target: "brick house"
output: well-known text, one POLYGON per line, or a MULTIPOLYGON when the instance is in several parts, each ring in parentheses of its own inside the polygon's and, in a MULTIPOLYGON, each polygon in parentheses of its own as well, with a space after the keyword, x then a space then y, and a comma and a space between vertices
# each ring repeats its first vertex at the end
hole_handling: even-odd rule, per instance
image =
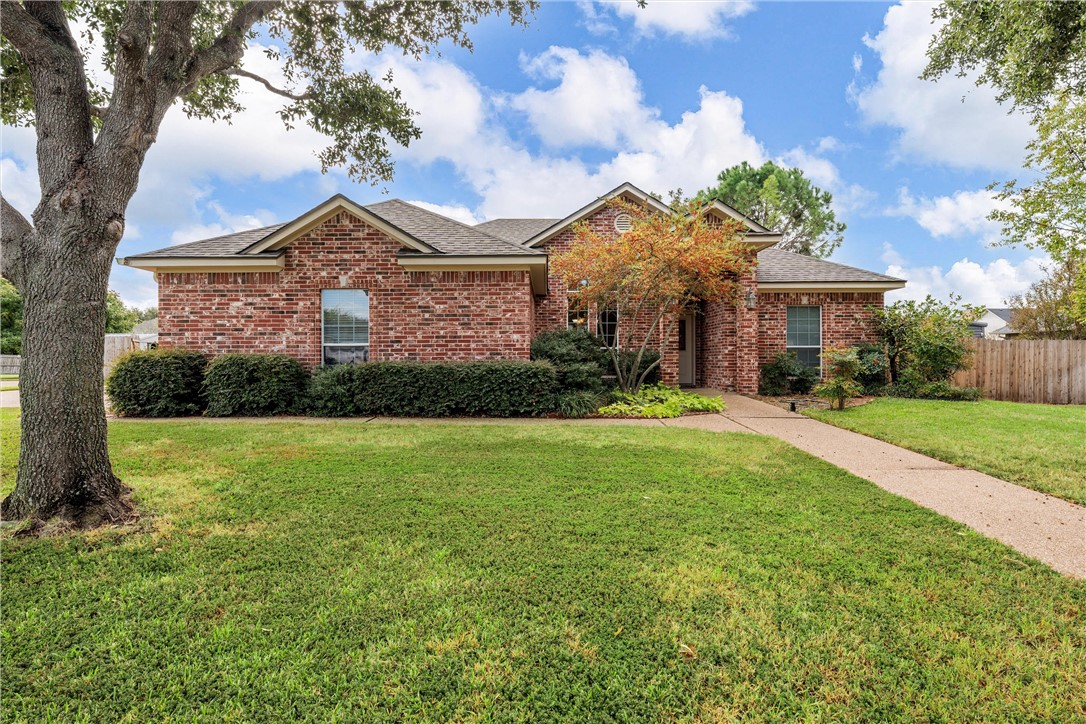
MULTIPOLYGON (((562 281, 549 273, 548 258, 568 249, 574 238, 572 225, 583 220, 601 232, 619 235, 628 221, 605 203, 617 195, 667 214, 667 206, 628 183, 561 219, 496 219, 472 227, 397 199, 361 206, 339 194, 293 221, 122 258, 122 265, 153 271, 159 286, 159 346, 195 349, 207 354, 273 352, 290 354, 309 366, 368 360, 415 360, 426 361, 528 359, 531 338, 541 331, 578 325, 608 337, 629 322, 606 310, 587 314, 570 309, 562 281)), ((903 280, 773 248, 781 237, 718 201, 705 212, 741 220, 748 228, 744 241, 758 260, 757 269, 742 281, 743 303, 704 303, 655 333, 654 345, 662 352, 661 376, 665 382, 755 393, 759 364, 786 348, 814 367, 823 346, 856 344, 869 338, 869 307, 882 305, 884 292, 904 286, 903 280)))

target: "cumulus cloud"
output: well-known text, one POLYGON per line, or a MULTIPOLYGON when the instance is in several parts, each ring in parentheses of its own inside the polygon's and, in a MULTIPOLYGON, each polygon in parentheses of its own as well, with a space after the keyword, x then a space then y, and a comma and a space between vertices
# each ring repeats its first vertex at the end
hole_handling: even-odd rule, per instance
POLYGON ((614 26, 607 17, 613 13, 619 19, 632 21, 637 34, 644 36, 676 36, 688 40, 696 41, 729 36, 731 31, 728 21, 745 15, 755 8, 753 0, 730 0, 726 2, 707 2, 699 0, 654 0, 643 7, 638 7, 636 0, 619 0, 608 2, 577 2, 584 16, 584 25, 591 33, 608 34, 615 32, 614 26))
MULTIPOLYGON (((927 64, 926 49, 936 29, 931 17, 933 5, 926 3, 904 3, 891 7, 886 13, 883 29, 874 37, 864 37, 864 44, 880 58, 881 67, 875 80, 865 86, 858 78, 850 88, 850 93, 862 117, 867 123, 898 128, 897 152, 904 157, 956 167, 1006 170, 1021 168, 1025 146, 1033 135, 1027 119, 1019 113, 1008 114, 1008 108, 999 104, 991 88, 975 86, 973 77, 959 78, 951 74, 933 82, 917 78, 927 64)), ((854 67, 858 74, 863 63, 854 61, 854 67)))
POLYGON ((1000 235, 1000 225, 986 218, 993 210, 1007 207, 1006 203, 994 198, 991 192, 985 189, 973 191, 958 191, 951 195, 934 197, 914 196, 906 187, 900 190, 898 205, 889 211, 889 215, 910 217, 934 237, 959 237, 969 235, 979 235, 985 243, 990 244, 998 240, 1000 235))
POLYGON ((745 126, 742 101, 723 92, 700 87, 697 109, 686 111, 674 125, 661 121, 658 110, 645 104, 638 79, 623 59, 604 54, 554 47, 535 57, 525 57, 521 63, 538 80, 557 82, 549 89, 533 87, 511 96, 490 92, 459 67, 443 60, 412 61, 385 55, 374 67, 381 74, 390 68, 407 104, 420 111, 417 122, 423 133, 423 142, 395 152, 397 158, 422 164, 446 160, 482 199, 474 212, 477 217, 520 216, 562 216, 602 192, 627 180, 645 189, 663 193, 676 188, 697 189, 709 182, 720 170, 741 161, 762 162, 768 154, 745 126), (592 125, 566 119, 584 111, 572 90, 593 82, 585 76, 590 63, 602 63, 624 75, 616 83, 632 92, 618 111, 600 110, 592 125), (524 114, 528 126, 544 136, 544 150, 535 154, 511 136, 495 118, 505 108, 524 114), (558 155, 555 148, 588 145, 613 151, 614 155, 592 165, 575 155, 558 155), (444 138, 439 144, 425 139, 444 138))
POLYGON ((861 210, 869 205, 876 197, 876 193, 858 184, 844 182, 836 165, 830 160, 820 154, 836 150, 841 146, 832 136, 820 139, 813 153, 800 146, 784 152, 777 160, 778 164, 800 168, 815 185, 832 194, 833 198, 832 205, 835 212, 842 215, 861 210))
POLYGON ((885 243, 882 258, 887 265, 885 273, 891 276, 907 279, 909 284, 903 289, 887 293, 887 302, 908 299, 921 300, 928 294, 945 300, 952 294, 960 295, 965 303, 987 306, 1002 306, 1008 298, 1023 292, 1033 283, 1044 277, 1043 268, 1048 259, 1038 256, 1032 256, 1016 264, 1005 258, 998 258, 986 264, 981 264, 966 257, 954 262, 945 272, 942 266, 911 265, 891 244, 885 243))
POLYGON ((624 58, 611 56, 597 49, 584 54, 572 48, 551 47, 539 56, 521 58, 522 69, 533 79, 545 81, 559 81, 558 85, 549 89, 530 88, 511 99, 512 107, 525 113, 533 130, 543 142, 552 147, 591 145, 614 149, 627 140, 629 133, 653 123, 658 115, 658 110, 643 105, 643 93, 640 81, 624 58))

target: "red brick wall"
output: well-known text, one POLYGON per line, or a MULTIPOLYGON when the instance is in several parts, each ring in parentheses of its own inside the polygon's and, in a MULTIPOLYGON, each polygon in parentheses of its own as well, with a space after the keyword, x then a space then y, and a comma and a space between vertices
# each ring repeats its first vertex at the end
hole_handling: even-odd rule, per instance
POLYGON ((797 305, 821 306, 822 310, 822 346, 850 346, 875 340, 871 322, 871 313, 866 307, 883 307, 883 296, 882 292, 868 293, 826 292, 816 293, 790 292, 786 293, 764 292, 759 294, 757 314, 760 333, 759 342, 759 362, 767 362, 786 347, 786 329, 787 307, 797 305))
POLYGON ((290 354, 311 367, 321 362, 321 289, 357 288, 370 292, 370 360, 431 360, 528 359, 531 334, 532 295, 527 271, 408 272, 395 261, 400 244, 350 214, 340 213, 293 243, 287 249, 284 270, 278 273, 207 273, 159 274, 159 343, 164 347, 182 347, 216 355, 229 352, 274 352, 290 354))

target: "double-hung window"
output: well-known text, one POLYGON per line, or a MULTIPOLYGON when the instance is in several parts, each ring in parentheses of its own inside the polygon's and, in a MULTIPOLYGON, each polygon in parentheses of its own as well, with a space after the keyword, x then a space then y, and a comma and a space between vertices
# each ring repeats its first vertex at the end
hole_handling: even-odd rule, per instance
POLYGON ((322 290, 321 296, 322 310, 322 361, 324 365, 364 362, 369 359, 369 299, 367 291, 356 289, 322 290))
POLYGON ((796 353, 799 361, 805 365, 816 369, 821 367, 820 355, 822 350, 821 329, 821 306, 787 306, 786 335, 786 351, 796 353))
POLYGON ((597 335, 603 340, 605 345, 613 348, 617 346, 618 321, 618 310, 601 310, 597 316, 597 335))

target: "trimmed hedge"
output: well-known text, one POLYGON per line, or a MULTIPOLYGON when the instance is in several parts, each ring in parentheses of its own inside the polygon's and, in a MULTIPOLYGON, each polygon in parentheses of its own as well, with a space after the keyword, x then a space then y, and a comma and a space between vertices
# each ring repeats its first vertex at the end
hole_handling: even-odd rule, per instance
POLYGON ((559 388, 563 392, 583 391, 597 393, 604 389, 603 377, 614 373, 609 355, 601 339, 582 330, 545 330, 531 341, 531 359, 535 361, 547 361, 555 366, 559 388))
POLYGON ((202 389, 203 376, 207 361, 199 352, 175 349, 156 349, 129 353, 118 360, 106 381, 106 389, 113 412, 119 415, 134 417, 172 417, 200 414, 205 405, 202 389))
POLYGON ((309 373, 299 361, 289 356, 280 354, 226 354, 213 359, 207 367, 204 378, 204 390, 207 400, 206 414, 210 416, 264 416, 294 413, 304 410, 309 373))
POLYGON ((557 376, 554 366, 546 362, 499 361, 454 363, 382 362, 335 366, 318 370, 312 377, 309 390, 310 414, 327 417, 376 415, 432 417, 455 416, 484 416, 507 417, 542 415, 554 410, 557 376))

